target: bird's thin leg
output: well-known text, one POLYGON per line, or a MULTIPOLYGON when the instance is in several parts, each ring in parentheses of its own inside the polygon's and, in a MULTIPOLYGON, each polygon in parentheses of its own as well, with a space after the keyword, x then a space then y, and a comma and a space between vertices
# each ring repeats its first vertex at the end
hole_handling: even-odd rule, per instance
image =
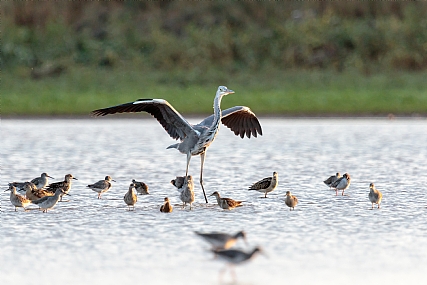
POLYGON ((227 268, 227 266, 224 267, 224 268, 220 270, 219 275, 219 282, 221 285, 223 277, 223 276, 227 268))
POLYGON ((230 270, 232 277, 233 281, 235 284, 237 280, 236 275, 235 269, 233 265, 230 266, 230 270))
POLYGON ((203 169, 205 157, 206 152, 203 152, 201 155, 201 167, 200 178, 200 182, 203 192, 206 203, 208 203, 208 202, 205 192, 203 184, 203 169))
POLYGON ((188 175, 189 165, 190 164, 191 154, 189 151, 187 154, 187 161, 186 170, 185 179, 188 175))

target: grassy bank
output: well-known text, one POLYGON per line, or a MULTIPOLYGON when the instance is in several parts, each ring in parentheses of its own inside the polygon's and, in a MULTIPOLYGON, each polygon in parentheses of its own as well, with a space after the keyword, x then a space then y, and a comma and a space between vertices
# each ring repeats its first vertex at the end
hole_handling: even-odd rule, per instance
POLYGON ((123 64, 113 69, 107 68, 72 66, 58 77, 48 77, 37 80, 30 78, 28 69, 22 69, 2 72, 0 89, 1 99, 1 116, 44 115, 84 115, 95 109, 131 101, 140 98, 165 98, 182 114, 200 114, 211 113, 214 94, 218 85, 226 85, 237 92, 233 95, 226 97, 221 107, 225 108, 236 105, 245 105, 250 107, 255 113, 265 115, 315 116, 320 115, 386 115, 390 113, 397 115, 427 114, 427 78, 425 73, 398 73, 363 75, 357 72, 311 71, 281 71, 269 69, 261 70, 255 73, 206 71, 188 73, 182 72, 161 73, 123 64))

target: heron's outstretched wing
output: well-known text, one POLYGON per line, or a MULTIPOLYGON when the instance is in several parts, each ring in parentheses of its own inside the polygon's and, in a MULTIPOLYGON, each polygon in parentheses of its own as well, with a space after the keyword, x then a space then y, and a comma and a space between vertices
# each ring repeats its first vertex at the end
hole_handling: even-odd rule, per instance
POLYGON ((158 121, 172 138, 182 140, 194 132, 192 125, 188 123, 186 119, 179 114, 166 100, 160 99, 139 99, 134 102, 127 103, 102 109, 95 110, 91 112, 92 116, 104 116, 110 114, 120 113, 139 112, 145 111, 155 117, 158 121))
MULTIPOLYGON (((258 134, 262 135, 262 129, 260 124, 255 114, 248 107, 242 106, 237 106, 223 110, 222 111, 222 123, 227 127, 231 129, 236 135, 240 135, 241 138, 244 138, 245 134, 249 139, 251 137, 251 133, 255 138, 258 134)), ((213 114, 205 119, 200 123, 196 126, 210 126, 213 121, 213 114)))

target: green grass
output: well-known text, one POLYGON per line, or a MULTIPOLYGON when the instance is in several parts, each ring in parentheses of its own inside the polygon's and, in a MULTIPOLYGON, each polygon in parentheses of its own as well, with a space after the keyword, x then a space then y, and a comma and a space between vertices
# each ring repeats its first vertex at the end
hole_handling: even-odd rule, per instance
POLYGON ((226 85, 237 92, 233 95, 225 97, 222 102, 222 107, 226 108, 236 105, 247 105, 258 115, 320 116, 325 115, 386 115, 390 113, 397 115, 427 114, 427 77, 425 73, 394 73, 365 76, 355 72, 338 73, 331 71, 281 71, 265 69, 253 74, 242 72, 203 71, 190 73, 179 71, 167 74, 159 71, 144 70, 135 66, 122 65, 113 69, 73 66, 68 68, 66 72, 59 77, 34 80, 29 77, 27 70, 2 71, 0 90, 1 98, 1 116, 87 115, 92 110, 131 101, 140 98, 164 98, 183 114, 204 114, 211 113, 214 94, 218 85, 226 85))

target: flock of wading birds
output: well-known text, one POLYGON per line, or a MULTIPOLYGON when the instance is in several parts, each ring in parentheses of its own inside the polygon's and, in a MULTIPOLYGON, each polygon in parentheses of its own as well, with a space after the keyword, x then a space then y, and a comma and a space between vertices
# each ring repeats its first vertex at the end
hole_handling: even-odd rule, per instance
MULTIPOLYGON (((200 183, 207 203, 203 182, 203 168, 206 151, 218 133, 220 124, 223 124, 241 138, 262 135, 262 128, 255 114, 247 106, 236 106, 221 111, 220 106, 222 97, 236 93, 225 86, 219 86, 214 99, 214 114, 205 118, 199 123, 195 125, 191 124, 164 99, 139 99, 135 101, 92 111, 92 116, 102 116, 119 113, 147 112, 156 118, 171 138, 181 141, 168 147, 176 149, 187 156, 186 172, 184 176, 178 176, 170 182, 177 188, 184 209, 186 204, 190 204, 190 211, 194 200, 194 184, 193 177, 188 174, 190 160, 192 156, 200 155, 201 161, 200 183)), ((10 200, 15 207, 15 212, 18 207, 26 208, 31 204, 36 204, 44 213, 54 207, 70 191, 72 178, 78 180, 70 174, 65 175, 65 181, 48 184, 49 175, 44 172, 41 176, 26 182, 9 182, 10 200), (16 190, 25 192, 25 197, 18 194, 16 190)), ((234 235, 230 235, 226 233, 197 233, 212 244, 214 254, 233 264, 237 264, 250 259, 255 253, 261 250, 257 247, 248 253, 238 250, 229 249, 239 237, 246 237, 242 231, 234 235)), ((124 196, 124 201, 128 206, 128 210, 133 209, 137 200, 137 196, 133 190, 140 194, 149 194, 148 187, 145 183, 132 180, 128 191, 124 196)), ((349 174, 345 173, 342 177, 338 173, 323 182, 330 187, 336 190, 336 196, 341 189, 343 196, 345 191, 350 185, 351 179, 349 174)), ((276 189, 278 182, 278 175, 275 171, 272 177, 265 178, 253 184, 249 189, 263 192, 266 199, 268 193, 276 189)), ((230 210, 242 205, 242 201, 236 201, 230 198, 224 198, 216 191, 210 195, 215 197, 219 206, 223 209, 230 210)), ((106 175, 105 179, 86 186, 99 194, 98 198, 110 189, 112 178, 106 175)), ((382 195, 371 182, 369 197, 373 207, 375 203, 380 207, 382 195)), ((285 201, 286 206, 293 210, 298 203, 298 199, 287 190, 285 201)), ((159 211, 169 213, 174 210, 167 196, 159 211)))
MULTIPOLYGON (((26 208, 32 204, 37 205, 44 213, 51 209, 61 200, 64 195, 69 195, 73 179, 78 180, 71 174, 65 175, 64 181, 48 184, 48 178, 53 178, 46 173, 42 173, 41 176, 26 182, 13 182, 9 183, 9 189, 5 190, 10 192, 10 201, 17 212, 17 208, 22 207, 26 212, 26 208), (20 191, 23 195, 18 194, 20 191)), ((176 187, 179 193, 179 198, 183 203, 181 207, 185 209, 187 202, 192 210, 192 204, 195 200, 193 176, 189 175, 187 176, 177 176, 175 179, 171 180, 171 184, 176 187)), ((146 183, 137 181, 133 179, 126 194, 122 197, 128 208, 128 210, 135 209, 135 205, 138 199, 134 190, 141 195, 149 195, 149 188, 146 183)), ((264 194, 264 198, 267 198, 267 194, 276 189, 278 184, 278 173, 274 171, 273 176, 264 178, 250 186, 248 190, 255 190, 264 194)), ((338 195, 338 191, 342 191, 343 196, 345 191, 350 185, 351 181, 350 175, 346 172, 342 177, 339 172, 322 182, 336 191, 336 195, 338 195)), ((105 179, 86 186, 99 194, 97 199, 101 199, 101 195, 111 189, 112 185, 111 181, 115 181, 110 176, 106 176, 105 179)), ((230 210, 243 205, 241 201, 237 201, 230 198, 222 198, 219 193, 216 191, 209 196, 215 196, 219 207, 226 210, 230 210)), ((382 193, 371 183, 368 197, 372 205, 372 210, 375 203, 380 208, 382 197, 382 193)), ((298 205, 298 198, 287 191, 286 193, 285 204, 292 210, 298 205)), ((160 208, 160 212, 169 213, 173 211, 173 207, 167 196, 160 208)))

